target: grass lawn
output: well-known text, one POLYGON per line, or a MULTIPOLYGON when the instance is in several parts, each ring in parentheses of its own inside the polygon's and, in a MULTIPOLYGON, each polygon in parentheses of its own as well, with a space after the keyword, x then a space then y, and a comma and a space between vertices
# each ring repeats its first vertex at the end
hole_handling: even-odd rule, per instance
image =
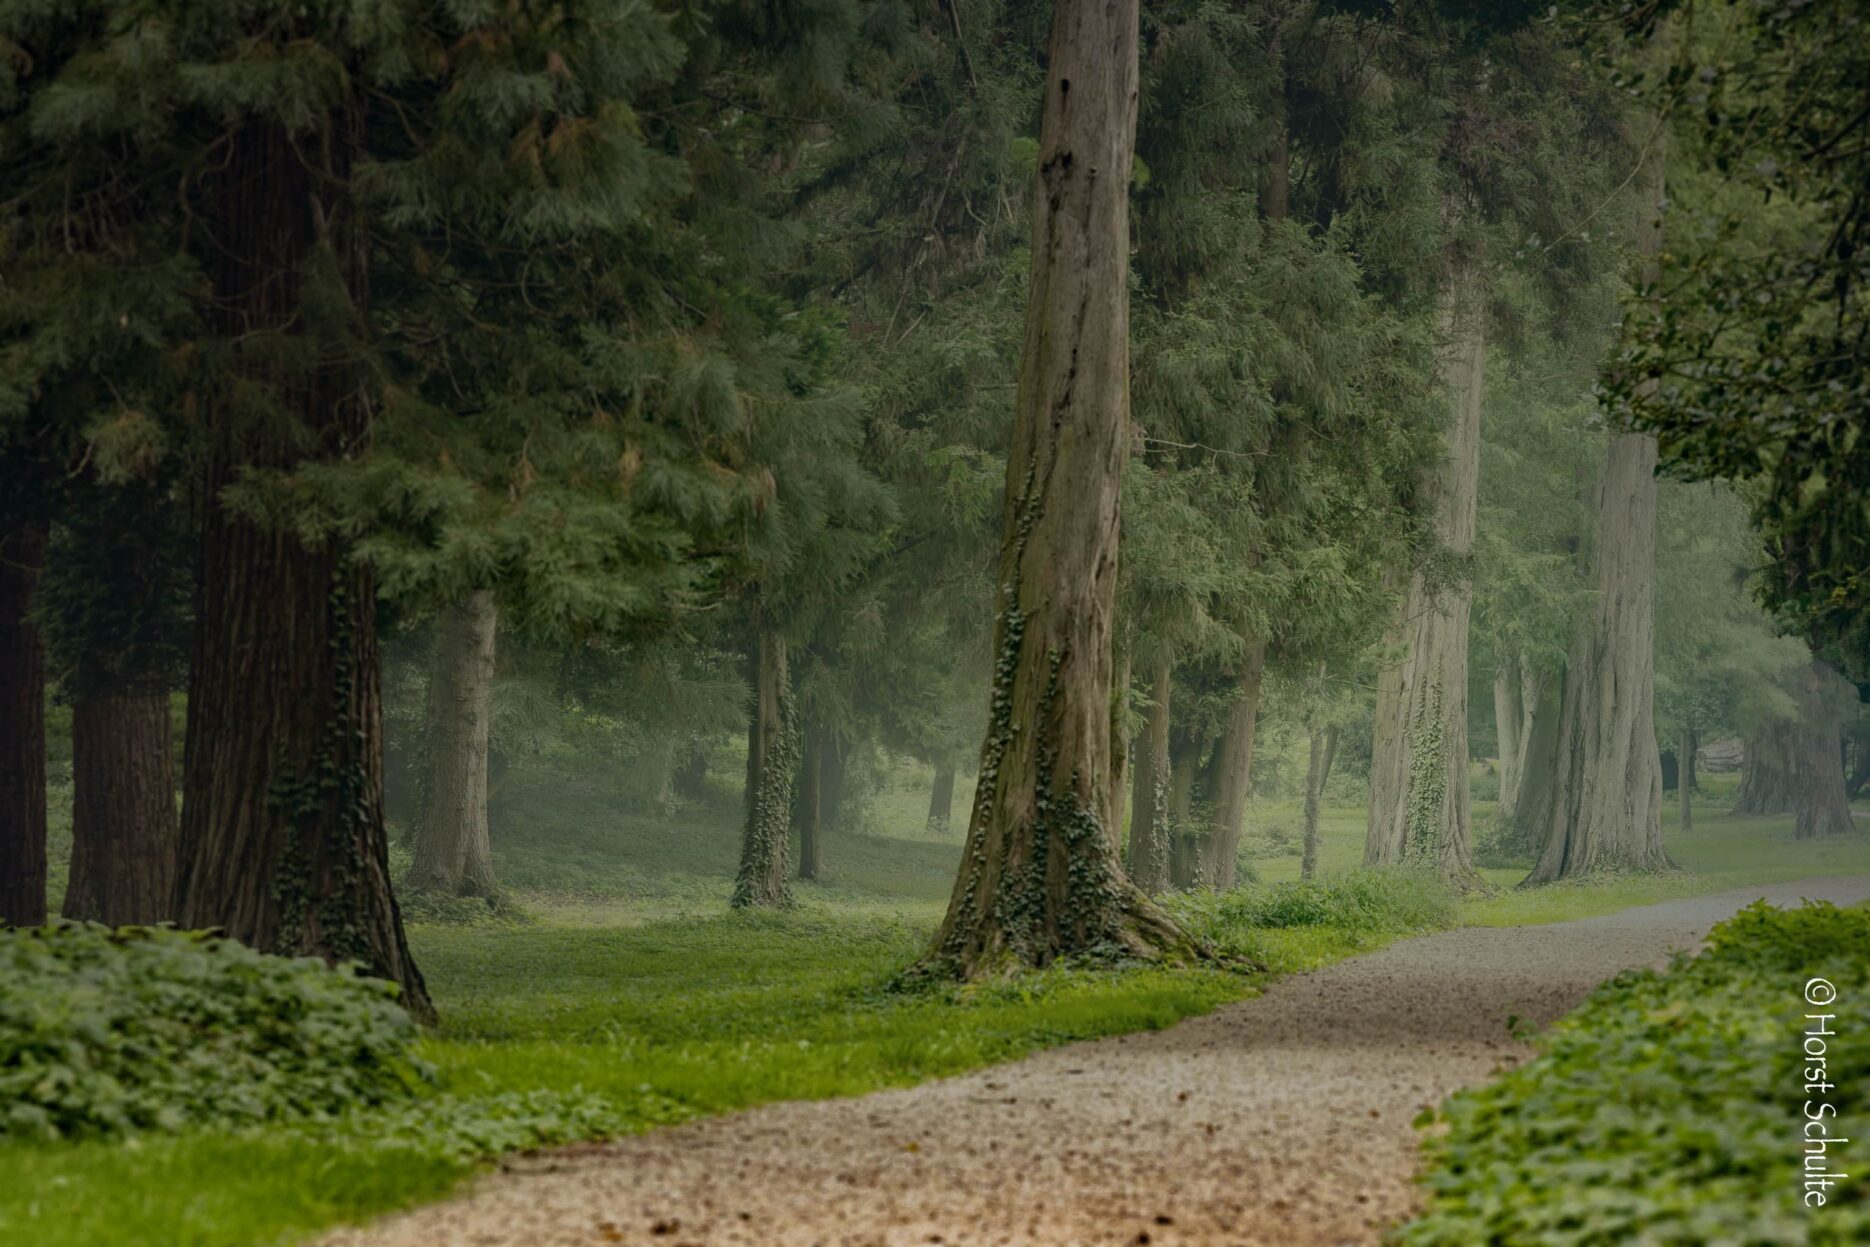
MULTIPOLYGON (((776 914, 728 914, 738 818, 728 797, 672 820, 619 814, 610 796, 559 785, 505 793, 495 810, 497 860, 518 907, 511 923, 413 923, 410 937, 444 1020, 420 1047, 438 1072, 437 1103, 473 1104, 510 1093, 553 1092, 572 1103, 601 1097, 616 1128, 634 1130, 777 1099, 845 1095, 961 1071, 1077 1039, 1163 1026, 1256 991, 1257 978, 1211 970, 1055 971, 1000 984, 932 991, 896 991, 892 978, 924 948, 943 908, 960 850, 960 828, 941 841, 924 838, 927 773, 903 767, 870 802, 867 834, 828 837, 824 883, 799 885, 798 907, 776 914)), ((232 1247, 293 1241, 323 1226, 443 1195, 477 1163, 405 1146, 364 1118, 334 1133, 304 1126, 146 1137, 127 1143, 0 1144, 0 1242, 51 1247, 105 1243, 129 1247, 232 1247)), ((1692 836, 1672 845, 1684 874, 1524 893, 1509 891, 1520 871, 1489 872, 1498 894, 1465 903, 1468 922, 1555 921, 1667 897, 1812 874, 1870 872, 1870 837, 1823 846, 1792 844, 1787 820, 1728 820, 1711 802, 1692 836)), ((1316 965, 1388 938, 1316 928, 1270 933, 1254 950, 1280 970, 1316 965)), ((1254 810, 1249 845, 1262 880, 1295 879, 1296 804, 1271 802, 1254 810)), ((1334 805, 1324 821, 1322 860, 1326 872, 1353 867, 1361 858, 1362 810, 1334 805)))

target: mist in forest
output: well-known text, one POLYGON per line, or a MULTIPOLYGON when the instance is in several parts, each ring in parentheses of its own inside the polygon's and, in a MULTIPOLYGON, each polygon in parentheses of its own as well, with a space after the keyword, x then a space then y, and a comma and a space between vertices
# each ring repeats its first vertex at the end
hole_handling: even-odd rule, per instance
POLYGON ((0 1175, 0 1241, 41 1244, 1024 1243, 1851 1243, 1870 1238, 1870 913, 1870 387, 1868 19, 1846 0, 1562 4, 936 0, 184 3, 0 0, 0 1175))

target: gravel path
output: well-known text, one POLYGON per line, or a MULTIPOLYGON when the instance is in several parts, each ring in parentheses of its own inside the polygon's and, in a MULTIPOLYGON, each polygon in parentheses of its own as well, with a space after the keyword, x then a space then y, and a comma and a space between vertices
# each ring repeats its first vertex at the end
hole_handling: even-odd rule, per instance
POLYGON ((325 1238, 326 1247, 551 1247, 608 1243, 744 1245, 1235 1244, 1300 1247, 1377 1243, 1384 1227, 1412 1211, 1416 1112, 1520 1060, 1527 1050, 1508 1035, 1510 1016, 1541 1026, 1571 1009, 1599 981, 1696 943, 1712 924, 1761 896, 1786 905, 1807 897, 1848 903, 1870 898, 1870 876, 1745 889, 1551 926, 1452 929, 1274 983, 1263 995, 1161 1031, 1079 1044, 965 1076, 855 1099, 781 1104, 510 1164, 461 1198, 325 1238))

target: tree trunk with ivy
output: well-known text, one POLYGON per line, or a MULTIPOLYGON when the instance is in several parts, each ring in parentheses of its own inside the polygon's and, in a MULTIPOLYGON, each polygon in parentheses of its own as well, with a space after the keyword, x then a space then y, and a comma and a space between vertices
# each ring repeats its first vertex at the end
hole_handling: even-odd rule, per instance
POLYGON ((787 876, 790 824, 802 747, 799 717, 790 682, 786 639, 774 628, 762 625, 759 630, 754 653, 754 702, 749 722, 746 809, 740 865, 731 902, 735 908, 784 905, 790 902, 787 876))
POLYGON ((1205 844, 1204 881, 1220 892, 1230 890, 1236 885, 1237 861, 1251 781, 1251 770, 1264 667, 1264 644, 1258 641, 1250 647, 1238 670, 1239 692, 1230 709, 1226 725, 1215 747, 1215 783, 1212 790, 1212 822, 1205 844))
POLYGON ((150 924, 173 920, 179 831, 173 759, 173 735, 169 693, 156 691, 81 696, 72 707, 73 789, 72 852, 68 884, 61 911, 64 918, 113 925, 150 924))
MULTIPOLYGON (((1657 444, 1653 435, 1623 432, 1611 436, 1597 495, 1596 544, 1591 559, 1594 605, 1571 646, 1559 732, 1553 811, 1540 859, 1526 882, 1535 884, 1607 871, 1650 871, 1668 868, 1660 817, 1662 774, 1653 720, 1657 444)), ((1663 171, 1660 153, 1651 156, 1646 170, 1645 217, 1639 236, 1643 281, 1654 282, 1662 243, 1663 171)))
POLYGON ((27 614, 46 548, 43 528, 17 523, 0 532, 0 926, 39 926, 46 918, 46 788, 44 702, 45 691, 44 656, 38 629, 27 614))
POLYGON ((497 608, 491 591, 475 591, 443 615, 425 709, 427 752, 422 808, 414 829, 414 860, 407 883, 410 889, 493 900, 499 894, 490 848, 488 793, 493 684, 496 661, 497 608))
POLYGON ((1144 731, 1138 742, 1134 772, 1129 852, 1129 874, 1142 891, 1152 894, 1166 890, 1170 883, 1171 830, 1170 825, 1170 719, 1173 665, 1165 661, 1156 665, 1151 687, 1151 703, 1144 731))
POLYGON ((329 360, 353 349, 366 256, 364 229, 348 203, 329 194, 347 173, 355 138, 350 120, 333 113, 325 130, 296 143, 278 126, 255 121, 232 133, 222 165, 206 173, 212 203, 200 224, 202 265, 213 292, 217 333, 228 343, 241 394, 230 380, 201 398, 211 446, 203 480, 196 638, 190 676, 176 910, 182 926, 212 927, 265 952, 357 961, 366 972, 401 984, 403 1005, 417 1018, 432 1019, 433 1009, 408 948, 389 876, 382 804, 382 727, 374 579, 337 536, 311 546, 278 524, 264 524, 226 498, 248 468, 289 471, 308 460, 352 455, 367 439, 372 401, 366 375, 329 360), (275 419, 258 418, 252 408, 263 397, 275 419))
POLYGON ((937 764, 935 771, 925 829, 930 838, 946 838, 951 829, 953 800, 956 776, 956 768, 951 764, 937 764))
POLYGON ((1121 481, 1128 443, 1128 196, 1137 102, 1137 0, 1060 0, 1055 6, 1045 77, 1024 356, 1008 467, 989 722, 982 749, 979 785, 956 887, 929 959, 932 970, 967 977, 1093 950, 1151 959, 1192 947, 1175 923, 1124 876, 1109 829, 1117 815, 1112 773, 1110 717, 1121 481))
POLYGON ((1200 764, 1201 745, 1197 739, 1184 733, 1175 733, 1172 739, 1170 750, 1169 818, 1170 868, 1171 886, 1180 889, 1199 887, 1202 881, 1203 861, 1202 845, 1206 828, 1194 817, 1194 791, 1200 764))
POLYGON ((1401 654, 1400 663, 1380 675, 1376 708, 1365 859, 1369 866, 1412 864, 1433 870, 1442 880, 1462 889, 1480 885, 1471 860, 1470 804, 1467 777, 1468 636, 1473 591, 1463 564, 1472 550, 1476 526, 1481 414, 1484 380, 1484 292, 1473 261, 1452 260, 1443 290, 1441 375, 1450 403, 1445 452, 1424 490, 1433 509, 1433 530, 1439 549, 1427 565, 1416 567, 1389 641, 1401 654))

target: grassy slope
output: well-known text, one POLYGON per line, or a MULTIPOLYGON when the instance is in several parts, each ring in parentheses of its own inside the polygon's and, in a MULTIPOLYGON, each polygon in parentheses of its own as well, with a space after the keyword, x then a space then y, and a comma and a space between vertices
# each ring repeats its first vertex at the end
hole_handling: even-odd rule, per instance
MULTIPOLYGON (((885 834, 831 838, 826 882, 800 886, 801 907, 775 916, 724 913, 735 855, 733 804, 727 799, 674 823, 618 815, 607 794, 556 786, 512 793, 497 812, 501 871, 534 922, 516 927, 415 925, 410 936, 446 1021, 423 1045, 449 1092, 468 1097, 539 1088, 604 1095, 636 1129, 775 1099, 850 1094, 971 1068, 1069 1040, 1165 1025, 1253 991, 1253 980, 1212 972, 1054 973, 1003 986, 918 995, 890 991, 890 978, 921 949, 940 914, 960 846, 959 829, 942 843, 921 839, 926 777, 905 771, 874 802, 869 823, 885 834)), ((358 1139, 335 1149, 288 1129, 237 1135, 190 1134, 117 1145, 0 1146, 0 1242, 217 1247, 286 1241, 320 1226, 443 1194, 469 1167, 358 1139)), ((1846 846, 1793 845, 1783 821, 1721 820, 1710 804, 1694 837, 1673 847, 1683 865, 1702 873, 1497 896, 1467 904, 1473 922, 1549 921, 1750 881, 1870 869, 1870 836, 1846 846)), ((1316 928, 1272 936, 1260 947, 1281 970, 1319 963, 1381 941, 1316 928)), ((1269 802, 1251 816, 1262 879, 1295 878, 1298 858, 1277 842, 1298 827, 1296 806, 1269 802)), ((1362 811, 1333 806, 1323 824, 1323 867, 1353 867, 1361 855, 1362 811)), ((1501 871, 1491 881, 1509 888, 1519 872, 1501 871)))

